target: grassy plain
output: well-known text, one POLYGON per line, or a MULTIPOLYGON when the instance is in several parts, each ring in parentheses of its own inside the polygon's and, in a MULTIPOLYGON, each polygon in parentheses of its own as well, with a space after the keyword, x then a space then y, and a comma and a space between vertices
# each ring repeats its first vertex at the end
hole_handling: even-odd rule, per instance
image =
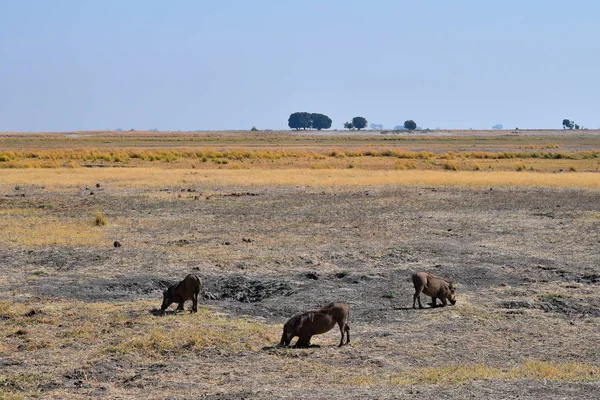
POLYGON ((596 132, 517 132, 437 132, 431 136, 370 133, 224 132, 214 133, 87 132, 36 134, 0 134, 0 319, 0 398, 333 398, 411 398, 415 396, 451 398, 594 398, 600 387, 600 251, 600 135, 596 132), (322 348, 276 349, 283 322, 292 315, 334 300, 350 303, 351 345, 337 349, 338 331, 313 338, 322 348), (426 270, 458 281, 459 300, 455 307, 412 311, 411 271, 426 270), (198 314, 157 314, 162 288, 192 272, 203 277, 206 295, 198 314))

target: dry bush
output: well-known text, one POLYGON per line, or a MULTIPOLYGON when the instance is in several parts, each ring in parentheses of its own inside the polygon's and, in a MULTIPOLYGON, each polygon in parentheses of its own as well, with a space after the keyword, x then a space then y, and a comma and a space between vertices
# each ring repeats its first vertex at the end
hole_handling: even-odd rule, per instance
POLYGON ((525 164, 521 163, 517 163, 515 166, 515 170, 521 172, 519 171, 524 171, 526 168, 525 164))
POLYGON ((446 161, 442 163, 442 166, 445 171, 446 170, 458 171, 459 170, 459 166, 456 162, 450 161, 446 161))
POLYGON ((105 226, 107 223, 106 219, 102 213, 98 210, 96 210, 95 213, 95 225, 98 226, 105 226))

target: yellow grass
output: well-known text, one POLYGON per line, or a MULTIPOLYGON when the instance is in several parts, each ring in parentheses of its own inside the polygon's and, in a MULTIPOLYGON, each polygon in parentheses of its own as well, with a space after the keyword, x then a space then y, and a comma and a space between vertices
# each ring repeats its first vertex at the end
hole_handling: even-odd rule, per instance
POLYGON ((49 215, 43 215, 30 210, 10 209, 5 209, 0 220, 0 244, 15 244, 32 248, 37 246, 64 245, 78 246, 83 245, 97 245, 103 241, 104 235, 102 229, 94 226, 91 219, 81 220, 67 219, 49 215))
POLYGON ((408 386, 418 384, 453 385, 480 380, 519 380, 528 379, 532 380, 577 382, 582 381, 600 381, 600 369, 590 364, 573 362, 550 362, 535 360, 526 360, 519 364, 503 368, 488 366, 484 364, 461 364, 442 366, 420 367, 394 374, 378 374, 363 376, 355 376, 348 379, 347 383, 356 386, 382 386, 391 385, 408 386))
POLYGON ((59 188, 79 187, 102 181, 104 186, 111 185, 122 187, 154 187, 180 185, 201 185, 206 188, 226 185, 255 187, 266 186, 371 186, 400 185, 428 185, 469 186, 569 187, 600 188, 600 173, 545 173, 526 171, 451 171, 429 170, 375 170, 351 169, 308 169, 262 170, 247 169, 237 170, 213 169, 198 171, 191 169, 136 168, 132 169, 71 169, 49 170, 36 169, 18 170, 0 170, 0 182, 9 185, 28 184, 59 188))

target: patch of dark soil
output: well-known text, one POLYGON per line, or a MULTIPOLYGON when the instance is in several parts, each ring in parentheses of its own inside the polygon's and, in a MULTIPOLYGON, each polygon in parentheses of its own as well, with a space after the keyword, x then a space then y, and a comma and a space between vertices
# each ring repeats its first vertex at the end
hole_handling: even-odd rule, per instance
POLYGON ((561 299, 553 298, 548 301, 540 302, 539 308, 547 312, 551 312, 561 314, 567 316, 579 316, 600 317, 600 303, 599 301, 587 303, 580 303, 574 300, 568 299, 561 299))
POLYGON ((535 308, 535 304, 531 302, 522 300, 506 300, 508 301, 503 301, 498 303, 497 306, 501 308, 512 309, 519 309, 523 308, 530 309, 535 308))
POLYGON ((151 297, 156 297, 157 301, 161 301, 162 295, 162 291, 175 282, 170 280, 152 276, 128 276, 111 279, 99 279, 101 278, 63 280, 49 279, 37 281, 32 287, 35 292, 43 294, 44 296, 68 298, 86 301, 121 301, 132 300, 151 297))
POLYGON ((600 317, 600 302, 581 303, 573 299, 559 298, 553 298, 535 302, 520 300, 508 300, 497 303, 498 307, 512 310, 525 309, 540 309, 546 312, 551 312, 568 316, 581 316, 600 317))
POLYGON ((85 266, 97 264, 102 264, 109 260, 109 256, 102 254, 94 254, 74 252, 69 251, 69 252, 54 250, 42 251, 32 252, 28 255, 31 259, 31 264, 45 268, 50 268, 55 269, 58 271, 70 271, 75 269, 79 266, 85 266))
POLYGON ((600 274, 594 274, 596 273, 592 274, 589 274, 581 276, 582 277, 577 278, 577 282, 582 283, 589 283, 587 284, 596 283, 600 283, 600 274))
POLYGON ((261 278, 250 278, 242 276, 233 276, 224 278, 215 283, 215 289, 210 291, 213 295, 215 292, 220 299, 232 299, 240 302, 249 303, 259 302, 274 296, 280 296, 288 294, 292 291, 291 285, 287 282, 279 279, 261 278))

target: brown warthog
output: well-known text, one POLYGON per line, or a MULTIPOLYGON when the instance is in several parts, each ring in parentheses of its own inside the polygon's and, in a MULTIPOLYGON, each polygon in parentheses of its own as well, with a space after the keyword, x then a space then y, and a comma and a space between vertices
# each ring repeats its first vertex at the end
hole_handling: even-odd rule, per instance
POLYGON ((423 308, 420 299, 420 293, 422 292, 426 295, 432 297, 432 307, 436 307, 436 300, 439 298, 443 306, 446 306, 448 300, 453 306, 456 302, 455 288, 453 282, 449 281, 426 272, 417 272, 412 275, 412 279, 415 289, 415 293, 413 297, 413 308, 416 308, 415 303, 418 299, 419 308, 423 308))
POLYGON ((310 340, 312 336, 325 333, 331 330, 337 322, 342 336, 338 347, 343 345, 344 337, 344 333, 346 333, 347 340, 345 344, 349 344, 350 340, 348 321, 349 313, 348 305, 343 303, 331 303, 326 306, 318 310, 311 310, 295 316, 288 320, 284 326, 280 344, 282 346, 288 346, 293 338, 298 336, 299 338, 294 347, 310 347, 310 340))
POLYGON ((180 282, 171 286, 163 292, 163 302, 161 306, 161 311, 165 311, 172 303, 178 303, 177 311, 183 311, 185 301, 189 300, 193 301, 191 312, 197 312, 198 296, 201 290, 202 282, 198 276, 190 274, 188 275, 180 282))

